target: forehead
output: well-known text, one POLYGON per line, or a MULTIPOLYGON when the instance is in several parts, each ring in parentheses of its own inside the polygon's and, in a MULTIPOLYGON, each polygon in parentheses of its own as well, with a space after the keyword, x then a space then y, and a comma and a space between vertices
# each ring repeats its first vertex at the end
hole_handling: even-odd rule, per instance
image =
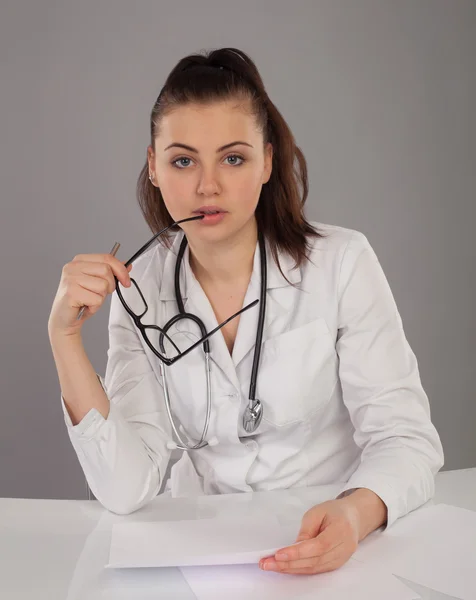
POLYGON ((189 143, 191 145, 213 146, 227 143, 236 139, 255 140, 260 136, 255 117, 251 113, 249 102, 239 102, 235 99, 211 104, 190 104, 174 108, 171 112, 163 116, 161 120, 158 140, 165 144, 175 142, 189 143))

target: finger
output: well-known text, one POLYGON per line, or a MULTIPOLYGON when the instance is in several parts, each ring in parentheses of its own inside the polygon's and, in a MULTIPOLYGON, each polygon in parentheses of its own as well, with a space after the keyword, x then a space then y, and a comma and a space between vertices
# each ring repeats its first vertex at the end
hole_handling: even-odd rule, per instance
POLYGON ((80 308, 84 306, 88 308, 91 313, 95 313, 102 305, 104 300, 102 296, 82 287, 83 286, 78 285, 74 290, 69 293, 70 299, 70 306, 73 308, 80 308))
POLYGON ((78 261, 79 262, 70 263, 67 273, 68 279, 75 283, 80 280, 81 280, 83 287, 88 288, 87 281, 90 277, 102 281, 91 282, 92 287, 91 289, 99 293, 112 293, 116 286, 114 276, 111 267, 105 263, 78 261))
POLYGON ((279 570, 282 568, 298 568, 308 566, 317 562, 318 561, 327 561, 332 554, 344 543, 343 540, 339 540, 333 544, 335 545, 319 555, 313 554, 313 551, 306 551, 304 557, 290 560, 281 560, 277 557, 283 556, 277 553, 274 557, 270 557, 262 559, 259 564, 260 568, 273 567, 269 570, 279 570))
POLYGON ((129 271, 123 262, 110 254, 80 254, 75 256, 72 262, 93 262, 104 263, 110 266, 115 276, 125 285, 129 278, 129 271))
POLYGON ((271 559, 267 560, 265 565, 260 565, 261 569, 285 573, 317 573, 326 572, 344 564, 351 556, 352 552, 344 544, 337 547, 325 555, 315 559, 305 559, 293 564, 289 563, 285 563, 271 559))
POLYGON ((114 279, 111 277, 106 279, 101 277, 96 276, 87 274, 81 274, 76 278, 75 282, 83 288, 90 291, 100 295, 104 299, 108 294, 113 292, 115 288, 114 279))
MULTIPOLYGON (((111 293, 114 291, 116 283, 114 277, 115 275, 112 267, 107 263, 95 261, 80 261, 76 260, 70 263, 70 268, 75 274, 78 270, 82 273, 89 275, 93 275, 97 277, 101 277, 108 280, 111 285, 110 289, 111 293)), ((126 274, 124 275, 121 273, 118 279, 125 287, 130 287, 130 276, 126 269, 126 274)))
POLYGON ((349 552, 345 552, 346 546, 344 541, 340 541, 332 549, 318 557, 315 556, 307 558, 284 562, 275 560, 278 571, 289 571, 312 568, 313 569, 321 566, 338 559, 341 555, 348 554, 352 554, 349 552))
POLYGON ((338 528, 334 525, 330 525, 325 529, 316 537, 309 540, 302 541, 282 549, 275 553, 275 559, 279 561, 285 561, 287 562, 302 559, 316 557, 323 555, 334 548, 341 540, 341 536, 338 528))
POLYGON ((319 574, 329 572, 337 569, 341 567, 346 561, 341 561, 333 560, 328 562, 320 564, 316 566, 306 567, 295 569, 287 569, 279 570, 280 573, 287 574, 300 575, 298 574, 307 575, 319 574))

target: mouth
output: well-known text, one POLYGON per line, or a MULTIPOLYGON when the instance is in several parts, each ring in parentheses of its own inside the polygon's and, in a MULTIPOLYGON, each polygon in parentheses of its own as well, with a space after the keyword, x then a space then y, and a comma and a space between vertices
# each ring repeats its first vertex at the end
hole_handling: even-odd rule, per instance
POLYGON ((212 215, 220 214, 224 214, 227 212, 217 207, 209 206, 211 207, 202 207, 192 212, 195 214, 212 215))
POLYGON ((227 212, 217 206, 204 206, 192 212, 203 217, 198 223, 209 225, 216 224, 222 221, 227 213, 227 212))

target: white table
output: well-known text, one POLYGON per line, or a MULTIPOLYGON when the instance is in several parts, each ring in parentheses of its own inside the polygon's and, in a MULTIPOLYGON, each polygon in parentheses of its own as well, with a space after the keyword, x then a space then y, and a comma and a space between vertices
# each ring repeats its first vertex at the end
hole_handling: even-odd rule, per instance
MULTIPOLYGON (((207 518, 217 514, 246 515, 251 510, 266 513, 271 505, 275 512, 301 514, 311 506, 335 496, 336 486, 325 486, 281 491, 174 499, 164 495, 159 496, 147 506, 131 515, 121 516, 106 511, 97 501, 16 499, 0 498, 0 597, 10 600, 80 600, 110 599, 119 600, 157 600, 161 599, 194 600, 194 596, 178 569, 103 569, 107 565, 112 524, 126 520, 207 518)), ((436 481, 436 495, 430 503, 446 503, 476 511, 476 468, 438 473, 436 481)), ((450 597, 401 579, 426 600, 442 600, 450 597)))

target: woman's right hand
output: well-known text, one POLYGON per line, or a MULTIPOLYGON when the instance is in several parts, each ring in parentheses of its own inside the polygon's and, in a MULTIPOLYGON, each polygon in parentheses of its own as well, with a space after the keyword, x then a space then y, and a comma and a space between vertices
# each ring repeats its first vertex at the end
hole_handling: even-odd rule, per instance
POLYGON ((67 336, 79 333, 84 322, 99 310, 108 295, 113 293, 115 289, 115 276, 121 284, 129 288, 131 284, 129 273, 133 265, 126 268, 122 262, 110 254, 82 254, 74 257, 74 259, 63 267, 61 279, 52 307, 48 323, 49 336, 67 336), (77 317, 82 306, 87 306, 80 321, 77 317))

